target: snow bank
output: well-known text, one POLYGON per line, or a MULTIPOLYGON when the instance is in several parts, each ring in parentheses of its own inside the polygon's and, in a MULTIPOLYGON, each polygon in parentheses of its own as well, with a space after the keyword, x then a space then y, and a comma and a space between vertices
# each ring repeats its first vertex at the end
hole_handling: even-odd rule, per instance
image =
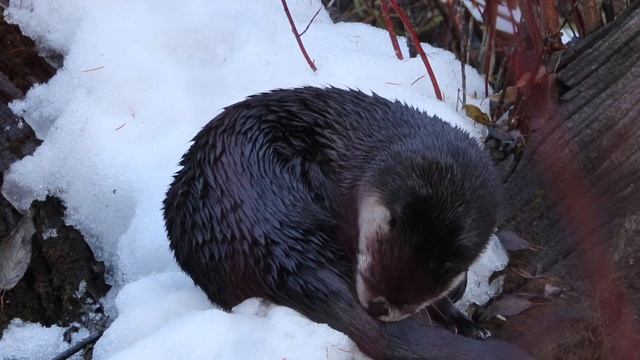
MULTIPOLYGON (((483 131, 454 111, 460 80, 460 66, 451 53, 424 45, 447 101, 436 101, 428 78, 412 83, 426 72, 420 59, 396 60, 386 32, 363 24, 333 24, 323 9, 302 39, 319 70, 312 73, 299 51, 279 1, 256 0, 234 1, 187 0, 128 1, 120 0, 17 0, 5 11, 8 20, 17 23, 42 46, 54 49, 65 54, 64 67, 46 84, 33 87, 24 101, 14 102, 11 107, 32 126, 44 142, 33 155, 15 164, 5 179, 3 193, 19 208, 25 210, 33 200, 52 193, 61 197, 68 208, 66 221, 81 230, 100 259, 107 262, 114 285, 110 298, 120 315, 96 346, 96 358, 135 358, 144 350, 160 356, 180 351, 183 357, 230 359, 251 357, 258 348, 268 348, 269 358, 326 358, 326 348, 352 349, 342 334, 310 322, 289 310, 276 307, 264 312, 248 301, 231 316, 211 307, 203 295, 177 267, 170 252, 161 215, 161 202, 180 158, 195 133, 226 106, 259 91, 304 85, 351 87, 402 100, 461 127, 478 137, 483 131), (238 342, 256 344, 255 348, 240 348, 238 342)), ((304 27, 321 5, 319 0, 289 0, 290 9, 300 29, 304 27)), ((467 88, 472 99, 483 92, 483 80, 472 68, 467 68, 467 88)), ((350 358, 353 354, 337 351, 330 359, 350 358)))
POLYGON ((358 352, 352 342, 344 335, 333 330, 326 325, 310 322, 291 309, 266 304, 257 299, 249 299, 235 307, 232 315, 213 308, 201 292, 193 286, 191 280, 182 273, 156 275, 130 284, 118 296, 117 304, 120 314, 116 323, 104 336, 94 353, 96 358, 125 359, 174 359, 187 357, 194 359, 313 359, 319 360, 352 358, 358 352), (139 293, 158 295, 162 300, 149 306, 147 298, 140 298, 139 293))

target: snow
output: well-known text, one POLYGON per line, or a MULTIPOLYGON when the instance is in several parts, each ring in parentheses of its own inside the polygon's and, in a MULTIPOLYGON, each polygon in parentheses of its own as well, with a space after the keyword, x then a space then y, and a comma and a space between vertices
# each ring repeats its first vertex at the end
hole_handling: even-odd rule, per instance
MULTIPOLYGON (((473 137, 481 137, 483 130, 455 110, 460 80, 460 66, 450 52, 424 45, 446 99, 445 103, 436 100, 428 77, 411 84, 426 72, 420 59, 396 60, 387 32, 362 24, 333 24, 323 9, 302 39, 319 70, 312 73, 300 53, 279 1, 250 0, 233 2, 202 0, 173 1, 75 0, 12 0, 5 14, 9 21, 16 23, 44 49, 53 49, 65 55, 64 65, 48 83, 34 86, 23 101, 11 103, 12 110, 24 117, 44 142, 33 155, 15 164, 5 178, 3 193, 22 211, 35 199, 43 199, 49 192, 62 198, 67 208, 66 222, 82 231, 99 259, 106 261, 114 287, 105 300, 115 321, 95 346, 95 359, 134 359, 144 357, 163 359, 184 358, 250 359, 349 359, 359 355, 347 337, 321 324, 312 323, 290 309, 275 306, 266 307, 254 298, 246 301, 229 314, 215 308, 176 265, 168 246, 160 205, 179 160, 195 133, 226 106, 257 92, 304 85, 348 87, 374 92, 391 99, 397 98, 466 129, 473 137)), ((288 0, 289 7, 300 30, 321 6, 320 0, 288 0)), ((484 94, 483 78, 467 66, 467 88, 472 102, 486 110, 489 104, 478 97, 484 94)), ((55 345, 58 334, 38 329, 38 340, 55 345)), ((21 348, 18 356, 39 358, 35 345, 21 348)), ((490 265, 500 269, 507 260, 488 252, 490 265)), ((0 341, 2 350, 13 340, 6 334, 0 341)), ((481 294, 494 291, 483 287, 474 291, 481 294)), ((8 334, 19 327, 13 324, 8 334)))
MULTIPOLYGON (((57 326, 45 327, 41 325, 23 321, 15 318, 4 332, 0 342, 0 359, 7 360, 19 360, 50 359, 70 346, 71 345, 63 341, 64 328, 57 326)), ((72 335, 72 343, 76 342, 89 335, 86 330, 82 329, 77 333, 72 335)))
MULTIPOLYGON (((516 31, 516 26, 521 20, 521 10, 516 6, 512 9, 507 5, 500 3, 497 6, 497 13, 495 27, 497 30, 505 33, 512 34, 516 31)), ((486 0, 464 0, 463 3, 473 17, 475 21, 482 23, 484 22, 483 17, 483 13, 485 10, 486 4, 486 0)))
POLYGON ((577 38, 578 38, 576 31, 572 30, 571 26, 567 26, 562 29, 562 35, 561 40, 564 45, 566 45, 571 41, 577 38))
MULTIPOLYGON (((148 308, 145 300, 138 299, 118 307, 122 312, 115 327, 107 332, 93 354, 99 359, 111 355, 110 359, 175 359, 189 351, 189 357, 196 359, 310 359, 320 360, 359 357, 354 346, 346 336, 333 330, 326 325, 311 323, 290 308, 268 305, 257 299, 249 299, 235 307, 232 315, 212 308, 201 293, 192 286, 188 278, 181 274, 173 274, 169 277, 181 276, 182 289, 176 295, 174 289, 164 288, 160 292, 169 290, 171 299, 162 300, 162 309, 148 308), (135 334, 135 338, 122 342, 125 333, 135 334), (147 312, 148 318, 141 317, 140 311, 147 312), (145 324, 140 324, 139 319, 145 319, 145 324)), ((144 285, 153 293, 158 290, 158 280, 144 285)), ((131 285, 139 290, 139 284, 135 283, 131 285)))
POLYGON ((462 298, 456 304, 457 307, 463 310, 467 309, 472 303, 483 305, 495 295, 501 292, 504 279, 504 276, 499 276, 491 282, 488 282, 489 278, 494 272, 504 269, 508 261, 508 255, 497 237, 494 234, 490 239, 486 249, 479 260, 472 265, 468 274, 466 291, 462 298))

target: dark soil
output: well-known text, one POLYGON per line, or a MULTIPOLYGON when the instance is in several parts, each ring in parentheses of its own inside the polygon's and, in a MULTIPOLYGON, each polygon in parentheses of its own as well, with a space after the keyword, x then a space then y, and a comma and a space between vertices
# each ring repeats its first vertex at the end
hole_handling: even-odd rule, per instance
POLYGON ((4 294, 2 309, 0 313, 0 331, 4 330, 9 322, 16 317, 32 322, 37 322, 47 326, 55 325, 66 326, 76 322, 94 331, 95 321, 104 322, 103 310, 100 304, 100 298, 104 296, 110 287, 104 280, 104 263, 95 260, 93 253, 80 232, 64 223, 65 208, 59 199, 49 196, 43 201, 33 201, 31 209, 36 230, 32 239, 34 247, 29 268, 22 279, 15 287, 4 294))
POLYGON ((22 34, 16 25, 8 24, 3 17, 0 21, 0 103, 6 104, 10 101, 17 98, 21 98, 33 84, 45 82, 55 74, 55 69, 43 58, 37 53, 34 42, 22 34))

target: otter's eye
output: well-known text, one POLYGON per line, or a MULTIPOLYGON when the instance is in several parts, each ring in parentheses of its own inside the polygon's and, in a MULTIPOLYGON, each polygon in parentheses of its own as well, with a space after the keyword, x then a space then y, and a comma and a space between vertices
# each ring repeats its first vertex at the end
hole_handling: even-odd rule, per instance
POLYGON ((396 219, 395 217, 391 217, 389 220, 388 225, 390 229, 393 229, 396 225, 396 219))

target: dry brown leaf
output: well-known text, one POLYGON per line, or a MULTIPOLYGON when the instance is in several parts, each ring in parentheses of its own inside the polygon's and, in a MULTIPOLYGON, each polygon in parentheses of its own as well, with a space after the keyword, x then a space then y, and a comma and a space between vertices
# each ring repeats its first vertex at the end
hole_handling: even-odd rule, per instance
POLYGON ((467 104, 462 107, 465 111, 466 115, 476 122, 482 124, 486 126, 492 126, 493 124, 489 116, 480 110, 480 108, 471 104, 467 104))

